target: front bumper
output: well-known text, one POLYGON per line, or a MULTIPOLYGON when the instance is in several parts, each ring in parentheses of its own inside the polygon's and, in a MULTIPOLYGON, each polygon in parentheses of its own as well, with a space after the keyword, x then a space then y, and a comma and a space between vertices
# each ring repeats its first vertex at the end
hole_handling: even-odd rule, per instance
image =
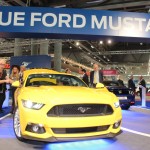
POLYGON ((89 140, 103 138, 113 138, 119 135, 124 131, 121 130, 117 133, 110 133, 102 135, 96 136, 77 137, 71 138, 73 137, 63 137, 65 138, 59 137, 52 137, 44 139, 33 137, 25 135, 27 136, 23 136, 23 138, 33 140, 39 141, 50 142, 55 142, 60 141, 58 142, 69 141, 86 140, 89 140))

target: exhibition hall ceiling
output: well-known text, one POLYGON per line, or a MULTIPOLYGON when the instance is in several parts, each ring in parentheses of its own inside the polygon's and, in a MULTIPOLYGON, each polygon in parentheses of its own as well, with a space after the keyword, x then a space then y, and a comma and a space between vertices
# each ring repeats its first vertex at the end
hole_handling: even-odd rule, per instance
MULTIPOLYGON (((63 40, 63 52, 66 57, 76 59, 80 63, 89 65, 93 62, 101 63, 105 65, 110 64, 116 64, 121 63, 119 64, 131 63, 129 64, 147 63, 149 60, 150 47, 150 43, 140 42, 131 43, 130 41, 116 41, 108 37, 108 38, 95 41, 91 39, 92 40, 86 41, 77 41, 71 40, 67 41, 63 40)), ((44 7, 67 8, 76 8, 102 10, 106 10, 135 12, 139 12, 150 13, 150 1, 146 0, 90 0, 1 0, 0 5, 7 6, 23 6, 44 7)), ((14 39, 4 39, 0 38, 0 56, 12 56, 14 47, 14 39)), ((23 43, 21 43, 25 54, 26 55, 30 54, 31 46, 30 39, 25 39, 23 43)), ((53 51, 53 45, 55 41, 50 40, 49 48, 49 52, 52 53, 53 51)), ((39 44, 45 40, 49 40, 47 39, 41 40, 37 39, 37 44, 39 44)))

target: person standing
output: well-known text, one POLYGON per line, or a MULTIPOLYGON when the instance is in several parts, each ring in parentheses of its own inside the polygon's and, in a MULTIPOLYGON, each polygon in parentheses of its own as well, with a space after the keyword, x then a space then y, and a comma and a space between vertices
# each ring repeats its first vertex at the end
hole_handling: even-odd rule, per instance
POLYGON ((143 97, 146 97, 146 84, 145 79, 144 81, 143 76, 140 76, 139 79, 139 83, 138 83, 140 95, 141 101, 143 97), (145 90, 145 92, 143 92, 144 96, 143 94, 142 96, 142 89, 145 90), (144 88, 145 89, 143 89, 143 88, 144 88))
POLYGON ((0 65, 0 113, 3 113, 2 107, 5 100, 6 85, 6 83, 10 83, 10 82, 9 78, 8 78, 6 73, 2 67, 0 65))
MULTIPOLYGON (((10 75, 11 83, 11 84, 16 81, 19 81, 19 75, 20 67, 16 65, 14 65, 13 67, 12 65, 12 70, 10 75)), ((12 89, 12 106, 11 113, 13 114, 15 107, 15 102, 14 95, 17 88, 15 87, 10 88, 12 89)))
POLYGON ((21 85, 23 82, 23 73, 26 69, 27 68, 23 65, 21 65, 20 68, 19 77, 19 81, 21 85))
POLYGON ((88 76, 85 69, 80 70, 82 71, 83 77, 82 75, 82 79, 89 87, 89 81, 88 76))
POLYGON ((118 75, 118 79, 117 80, 120 85, 120 86, 124 86, 124 83, 120 76, 121 75, 118 75))
POLYGON ((65 73, 70 74, 71 74, 71 70, 68 68, 66 68, 65 71, 65 73))
POLYGON ((136 88, 135 85, 135 84, 133 80, 133 75, 131 75, 129 80, 128 81, 128 88, 132 89, 133 91, 134 93, 136 88))
POLYGON ((103 74, 101 70, 99 68, 98 64, 94 64, 93 67, 94 70, 90 72, 90 81, 91 87, 96 87, 97 82, 98 83, 102 83, 103 81, 103 74))

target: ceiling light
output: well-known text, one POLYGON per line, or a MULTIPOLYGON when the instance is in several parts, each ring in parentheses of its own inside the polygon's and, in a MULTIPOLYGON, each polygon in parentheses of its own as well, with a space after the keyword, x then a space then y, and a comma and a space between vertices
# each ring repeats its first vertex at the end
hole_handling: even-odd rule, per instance
POLYGON ((105 54, 103 57, 104 58, 106 58, 105 54))
POLYGON ((92 50, 93 48, 95 47, 91 45, 92 50))
POLYGON ((77 47, 79 44, 79 42, 76 42, 77 47))
POLYGON ((83 49, 80 47, 79 45, 79 49, 83 49))
POLYGON ((89 53, 88 53, 89 55, 91 54, 89 53))
POLYGON ((99 62, 101 61, 100 59, 99 62))
POLYGON ((71 45, 69 48, 72 49, 71 45))
POLYGON ((140 43, 140 45, 143 45, 143 43, 140 43))
POLYGON ((95 56, 94 58, 96 58, 95 56))
POLYGON ((101 44, 103 44, 103 41, 98 42, 101 44))
POLYGON ((110 40, 108 40, 108 44, 111 44, 113 42, 110 40))

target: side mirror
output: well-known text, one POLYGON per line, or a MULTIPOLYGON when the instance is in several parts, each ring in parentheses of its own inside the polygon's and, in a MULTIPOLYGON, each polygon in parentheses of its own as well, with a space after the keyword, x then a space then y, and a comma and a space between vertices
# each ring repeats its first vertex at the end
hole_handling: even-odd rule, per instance
POLYGON ((100 83, 97 83, 96 85, 96 89, 104 88, 104 84, 100 83))
POLYGON ((16 81, 12 83, 12 86, 15 87, 19 87, 20 86, 20 82, 18 81, 16 81))

